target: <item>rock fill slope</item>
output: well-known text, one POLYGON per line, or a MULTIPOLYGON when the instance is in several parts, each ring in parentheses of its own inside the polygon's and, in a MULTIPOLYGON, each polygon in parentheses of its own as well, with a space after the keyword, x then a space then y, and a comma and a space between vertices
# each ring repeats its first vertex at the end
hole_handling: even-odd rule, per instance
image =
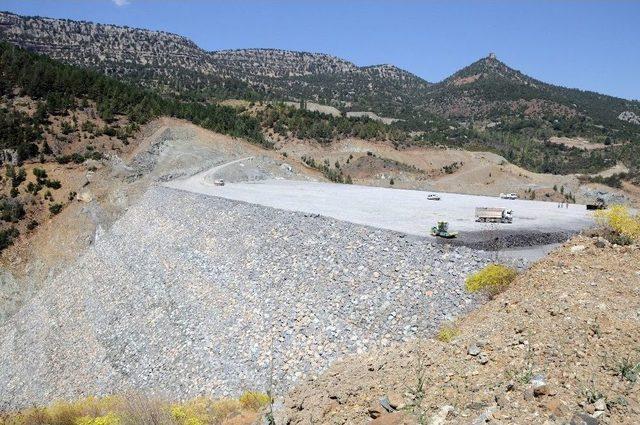
POLYGON ((120 392, 131 388, 181 398, 201 394, 226 395, 249 389, 265 390, 272 369, 277 392, 289 388, 293 382, 318 373, 339 357, 399 342, 433 331, 441 319, 457 315, 478 302, 463 292, 464 276, 488 262, 486 258, 466 248, 434 247, 421 239, 329 219, 157 187, 149 190, 108 232, 97 235, 95 244, 68 270, 52 280, 0 329, 0 400, 5 408, 52 402, 57 399, 120 392))
POLYGON ((640 352, 640 248, 612 246, 601 239, 580 236, 573 239, 519 276, 509 289, 459 321, 458 334, 449 342, 430 340, 367 353, 334 366, 316 380, 299 385, 287 398, 280 423, 297 424, 317 423, 380 424, 396 423, 465 424, 640 424, 640 352), (406 406, 389 416, 379 402, 386 396, 394 406, 406 406))

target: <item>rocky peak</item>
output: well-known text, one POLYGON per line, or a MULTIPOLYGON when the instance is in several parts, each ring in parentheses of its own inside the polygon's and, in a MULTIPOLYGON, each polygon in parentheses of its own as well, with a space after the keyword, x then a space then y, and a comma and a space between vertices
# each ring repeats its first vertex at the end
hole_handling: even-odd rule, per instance
POLYGON ((444 81, 445 84, 452 85, 465 85, 476 81, 480 79, 489 78, 505 80, 513 83, 524 84, 534 84, 535 80, 510 67, 501 61, 497 59, 495 53, 490 53, 489 55, 458 71, 444 81))

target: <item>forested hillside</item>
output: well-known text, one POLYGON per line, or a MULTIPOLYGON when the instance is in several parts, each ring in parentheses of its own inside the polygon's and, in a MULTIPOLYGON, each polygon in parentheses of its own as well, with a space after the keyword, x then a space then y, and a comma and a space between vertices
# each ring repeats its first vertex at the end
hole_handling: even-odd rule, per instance
MULTIPOLYGON (((5 43, 0 43, 0 71, 3 78, 0 84, 0 94, 4 96, 27 96, 39 102, 37 115, 28 118, 22 114, 22 126, 8 130, 12 133, 19 133, 21 137, 12 137, 4 140, 3 148, 15 148, 28 154, 19 158, 23 160, 35 156, 41 150, 29 145, 35 143, 46 115, 57 115, 86 105, 88 101, 94 102, 100 117, 109 124, 118 115, 125 115, 133 125, 144 124, 150 119, 163 114, 187 119, 212 130, 239 137, 243 137, 258 143, 266 143, 261 133, 258 121, 231 108, 223 106, 180 102, 114 79, 90 70, 62 64, 43 56, 34 54, 5 43)), ((10 120, 6 125, 12 125, 10 120)))
POLYGON ((535 128, 538 132, 537 136, 542 139, 555 134, 589 137, 592 142, 603 142, 607 140, 640 140, 640 126, 618 117, 626 111, 635 114, 640 114, 640 102, 621 99, 592 92, 566 88, 552 85, 531 78, 499 61, 495 56, 491 55, 478 61, 459 71, 443 81, 431 87, 427 96, 427 109, 434 113, 461 120, 488 120, 506 122, 505 130, 514 130, 515 126, 535 128))
POLYGON ((136 134, 141 125, 158 116, 165 115, 183 118, 215 131, 246 139, 255 143, 269 145, 262 133, 260 123, 256 118, 229 107, 182 102, 124 83, 90 70, 64 64, 0 41, 0 163, 3 167, 0 183, 0 250, 4 249, 22 232, 33 230, 45 216, 57 214, 78 195, 47 174, 48 164, 82 164, 100 160, 125 148, 136 134))
MULTIPOLYGON (((348 61, 324 54, 267 49, 246 49, 206 52, 186 38, 173 34, 85 22, 20 16, 0 12, 0 38, 72 64, 88 67, 154 91, 127 88, 128 96, 97 100, 97 109, 107 116, 112 113, 130 115, 136 124, 158 114, 184 117, 209 128, 264 144, 271 143, 262 134, 267 127, 271 134, 328 142, 345 137, 390 140, 399 148, 412 145, 440 145, 497 152, 517 164, 536 171, 553 173, 596 172, 622 161, 634 172, 639 168, 640 124, 640 102, 555 86, 534 79, 505 65, 492 54, 466 67, 439 83, 433 84, 391 65, 359 67, 348 61), (286 99, 304 104, 311 101, 335 107, 344 114, 350 111, 372 111, 381 116, 398 119, 389 127, 364 118, 346 119, 276 105, 286 99), (250 108, 234 110, 214 106, 223 99, 243 99, 252 103, 250 108), (583 138, 587 148, 572 147, 555 138, 583 138)), ((24 143, 19 155, 36 153, 29 143, 24 143)), ((33 132, 26 131, 23 138, 33 138, 33 132)), ((70 96, 87 96, 74 90, 70 96)), ((38 98, 37 87, 30 88, 38 98)), ((55 106, 54 96, 49 103, 55 106)))

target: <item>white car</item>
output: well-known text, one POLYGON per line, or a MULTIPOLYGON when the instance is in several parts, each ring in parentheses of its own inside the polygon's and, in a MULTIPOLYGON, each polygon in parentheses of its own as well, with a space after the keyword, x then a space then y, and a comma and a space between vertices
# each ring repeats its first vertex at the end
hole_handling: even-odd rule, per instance
POLYGON ((518 199, 518 195, 514 193, 500 193, 500 198, 504 199, 508 199, 513 200, 518 199))
POLYGON ((216 186, 224 186, 225 184, 224 180, 222 179, 218 179, 214 180, 213 184, 216 186))
POLYGON ((427 197, 428 200, 433 200, 437 201, 440 200, 440 196, 436 194, 428 194, 427 197))

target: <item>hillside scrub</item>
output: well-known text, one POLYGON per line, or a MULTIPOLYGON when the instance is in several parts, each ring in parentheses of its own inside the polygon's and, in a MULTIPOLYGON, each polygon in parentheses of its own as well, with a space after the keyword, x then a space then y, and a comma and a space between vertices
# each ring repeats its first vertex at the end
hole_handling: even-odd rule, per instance
POLYGON ((493 296, 503 291, 517 277, 517 271, 503 265, 497 264, 490 264, 481 270, 471 275, 466 279, 465 286, 469 292, 482 292, 488 294, 489 296, 493 296))
POLYGON ((59 402, 47 407, 35 407, 15 412, 0 412, 0 425, 134 425, 151 423, 166 425, 214 425, 226 423, 231 419, 235 425, 253 424, 259 416, 259 412, 271 401, 268 396, 260 392, 246 391, 237 399, 213 399, 202 397, 180 403, 173 403, 165 400, 134 394, 110 396, 101 398, 91 397, 71 402, 59 402))
POLYGON ((11 227, 4 230, 0 230, 0 252, 13 244, 15 238, 19 236, 19 231, 15 227, 11 227))
POLYGON ((352 184, 353 182, 351 176, 342 174, 344 173, 339 167, 339 163, 335 169, 332 169, 329 161, 325 159, 324 163, 317 163, 312 157, 302 156, 301 159, 306 165, 310 167, 318 170, 322 172, 325 177, 330 181, 337 183, 352 184))
POLYGON ((298 139, 313 139, 324 143, 328 143, 336 139, 341 139, 353 137, 369 140, 373 139, 382 140, 386 139, 397 140, 403 140, 407 138, 407 134, 403 131, 366 117, 353 117, 335 116, 279 104, 274 105, 268 104, 265 109, 259 111, 257 115, 263 126, 274 129, 276 133, 286 137, 290 134, 298 139))
POLYGON ((60 63, 47 57, 27 51, 7 43, 0 43, 0 74, 4 83, 0 86, 0 96, 12 96, 13 88, 18 88, 21 95, 41 101, 42 105, 32 117, 16 111, 0 111, 0 148, 16 148, 20 160, 36 157, 40 150, 36 142, 42 139, 42 127, 46 122, 48 114, 61 115, 89 100, 95 102, 98 115, 107 123, 112 122, 116 115, 126 115, 132 123, 143 124, 161 115, 167 115, 189 120, 202 127, 236 137, 241 137, 258 144, 269 145, 262 134, 259 122, 253 117, 242 114, 230 107, 192 102, 183 102, 125 83, 90 70, 60 63))

